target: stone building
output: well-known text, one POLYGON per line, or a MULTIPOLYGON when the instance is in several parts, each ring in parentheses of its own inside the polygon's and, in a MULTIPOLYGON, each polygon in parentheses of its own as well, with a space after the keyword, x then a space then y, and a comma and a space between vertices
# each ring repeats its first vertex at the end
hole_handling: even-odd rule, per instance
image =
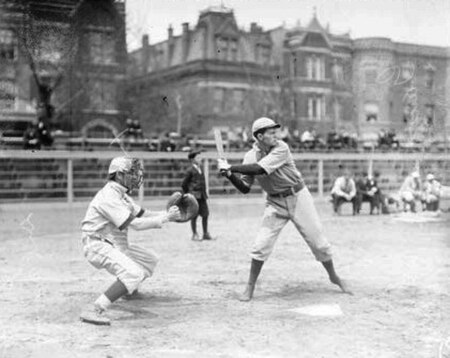
POLYGON ((13 128, 21 130, 38 115, 35 108, 42 100, 43 93, 49 96, 54 113, 49 124, 55 129, 85 133, 94 132, 98 136, 109 135, 122 129, 126 115, 126 104, 123 100, 123 83, 125 79, 127 57, 125 35, 125 5, 123 1, 105 0, 68 0, 46 1, 20 0, 0 0, 0 125, 4 130, 13 128))
POLYGON ((128 95, 134 116, 140 119, 147 134, 168 130, 195 133, 206 133, 213 127, 248 127, 253 119, 261 115, 272 116, 291 129, 313 128, 323 134, 331 130, 355 132, 360 134, 375 133, 382 129, 393 129, 406 135, 429 133, 442 134, 449 125, 447 111, 450 92, 449 67, 450 62, 449 49, 440 47, 400 43, 378 38, 351 39, 349 34, 334 34, 320 23, 315 14, 308 25, 289 29, 282 27, 265 31, 254 22, 248 31, 239 28, 232 11, 222 7, 207 9, 200 14, 197 24, 192 28, 186 23, 182 24, 182 34, 175 37, 173 27, 168 28, 168 40, 150 45, 148 35, 143 36, 142 47, 130 53, 128 95))

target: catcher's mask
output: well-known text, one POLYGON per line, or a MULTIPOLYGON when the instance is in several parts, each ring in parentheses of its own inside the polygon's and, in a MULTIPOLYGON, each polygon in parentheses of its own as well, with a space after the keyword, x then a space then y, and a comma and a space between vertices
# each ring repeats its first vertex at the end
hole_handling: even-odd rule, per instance
POLYGON ((140 187, 143 182, 143 167, 141 162, 137 158, 121 157, 115 157, 111 162, 108 171, 109 176, 115 174, 115 180, 128 189, 129 192, 140 187), (117 175, 117 173, 121 173, 121 175, 117 175))

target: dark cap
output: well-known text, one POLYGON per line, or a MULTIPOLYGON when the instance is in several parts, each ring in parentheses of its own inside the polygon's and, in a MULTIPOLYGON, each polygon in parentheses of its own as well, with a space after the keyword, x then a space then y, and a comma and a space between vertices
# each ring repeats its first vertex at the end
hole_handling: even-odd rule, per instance
POLYGON ((188 155, 188 159, 190 160, 193 159, 199 154, 203 151, 201 150, 193 150, 195 151, 191 151, 188 155))

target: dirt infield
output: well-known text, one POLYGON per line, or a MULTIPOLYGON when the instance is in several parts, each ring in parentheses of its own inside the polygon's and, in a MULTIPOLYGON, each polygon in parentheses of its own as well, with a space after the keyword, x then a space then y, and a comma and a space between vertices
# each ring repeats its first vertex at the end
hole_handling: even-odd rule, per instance
MULTIPOLYGON (((211 232, 220 238, 211 242, 191 242, 188 224, 171 224, 164 229, 141 233, 131 232, 131 241, 158 251, 161 260, 155 275, 142 286, 143 299, 131 302, 119 301, 110 312, 112 327, 98 327, 81 323, 78 318, 81 308, 96 298, 113 280, 110 276, 89 266, 82 255, 79 237, 79 223, 84 213, 85 203, 70 207, 60 204, 1 206, 0 294, 0 357, 256 357, 438 357, 440 343, 450 335, 450 216, 445 213, 440 221, 415 223, 396 220, 391 216, 369 216, 365 207, 361 216, 353 217, 346 210, 341 217, 333 216, 328 203, 317 202, 327 234, 334 246, 336 267, 343 277, 347 279, 355 292, 354 296, 345 295, 328 282, 323 268, 316 262, 290 223, 282 233, 272 256, 263 269, 254 300, 250 303, 240 303, 234 296, 243 289, 247 278, 249 262, 248 252, 264 206, 261 197, 248 200, 211 199, 211 232), (312 305, 329 305, 342 311, 341 315, 309 316, 295 311, 312 305)), ((154 209, 163 207, 163 202, 147 203, 154 209)))

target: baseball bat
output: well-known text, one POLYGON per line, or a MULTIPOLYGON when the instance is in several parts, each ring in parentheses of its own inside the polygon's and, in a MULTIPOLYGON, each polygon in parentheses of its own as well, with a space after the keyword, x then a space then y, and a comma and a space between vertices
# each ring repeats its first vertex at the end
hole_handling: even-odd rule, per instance
POLYGON ((221 131, 219 129, 215 129, 214 132, 215 143, 218 154, 218 158, 221 159, 225 159, 224 148, 223 144, 221 131))

